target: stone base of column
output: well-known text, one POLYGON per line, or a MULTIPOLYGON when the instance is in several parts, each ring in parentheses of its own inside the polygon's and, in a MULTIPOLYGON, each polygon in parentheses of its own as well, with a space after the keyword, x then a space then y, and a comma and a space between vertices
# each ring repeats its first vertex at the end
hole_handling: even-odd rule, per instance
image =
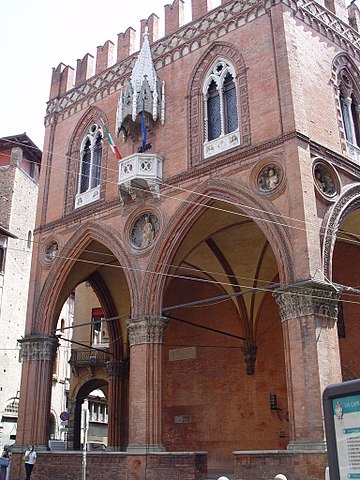
POLYGON ((108 446, 106 449, 107 452, 126 452, 126 447, 118 446, 108 446))
POLYGON ((325 441, 290 441, 287 447, 287 450, 295 452, 324 452, 327 450, 326 443, 325 441))
POLYGON ((129 453, 134 454, 143 454, 157 452, 164 452, 166 451, 164 446, 162 445, 128 445, 126 452, 129 453))

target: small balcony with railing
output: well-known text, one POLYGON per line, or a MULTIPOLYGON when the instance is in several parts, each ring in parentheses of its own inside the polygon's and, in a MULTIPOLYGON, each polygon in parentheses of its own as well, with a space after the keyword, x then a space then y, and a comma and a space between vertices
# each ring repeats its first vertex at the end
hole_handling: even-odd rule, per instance
POLYGON ((145 197, 149 193, 155 198, 160 198, 160 185, 163 179, 163 159, 160 155, 149 153, 135 153, 123 159, 119 160, 119 171, 118 186, 120 201, 124 205, 130 196, 133 200, 145 197))
POLYGON ((94 349, 88 348, 90 349, 72 349, 71 356, 69 362, 71 366, 73 374, 76 376, 79 374, 79 370, 83 368, 93 371, 96 367, 101 367, 105 368, 107 364, 111 359, 110 353, 106 350, 94 349))

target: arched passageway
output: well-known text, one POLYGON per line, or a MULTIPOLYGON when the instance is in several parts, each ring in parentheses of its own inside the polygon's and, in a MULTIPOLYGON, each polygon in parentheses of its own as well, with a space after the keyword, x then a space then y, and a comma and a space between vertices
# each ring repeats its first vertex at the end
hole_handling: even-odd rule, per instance
POLYGON ((184 234, 176 233, 180 240, 169 257, 162 299, 163 314, 168 320, 164 336, 162 352, 162 419, 163 445, 167 451, 207 451, 209 472, 232 471, 233 450, 258 450, 286 448, 289 440, 284 344, 278 308, 272 294, 279 285, 279 273, 276 259, 268 239, 258 224, 237 208, 219 200, 201 208, 201 213, 195 216, 184 234))

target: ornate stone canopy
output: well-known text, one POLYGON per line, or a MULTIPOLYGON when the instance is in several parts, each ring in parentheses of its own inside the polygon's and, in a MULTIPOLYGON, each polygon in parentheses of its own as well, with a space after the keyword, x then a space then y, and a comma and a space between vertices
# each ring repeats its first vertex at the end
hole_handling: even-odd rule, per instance
POLYGON ((148 27, 145 28, 143 44, 129 80, 126 81, 125 88, 121 89, 119 97, 116 120, 116 134, 118 135, 122 129, 125 136, 132 135, 138 115, 144 109, 155 123, 159 116, 162 124, 164 124, 165 116, 165 85, 163 81, 160 93, 159 80, 154 66, 150 48, 149 40, 148 27))

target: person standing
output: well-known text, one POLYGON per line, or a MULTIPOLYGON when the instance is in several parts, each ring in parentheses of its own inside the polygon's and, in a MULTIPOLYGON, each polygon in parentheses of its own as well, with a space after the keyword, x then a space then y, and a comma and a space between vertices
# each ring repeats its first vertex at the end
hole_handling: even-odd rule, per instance
POLYGON ((30 480, 31 474, 34 466, 36 462, 36 457, 37 457, 35 449, 34 451, 34 446, 30 444, 28 447, 28 449, 25 453, 24 458, 25 464, 26 480, 30 480))
POLYGON ((6 480, 7 476, 7 472, 9 467, 11 458, 11 454, 9 451, 9 446, 5 444, 3 452, 1 456, 1 459, 4 459, 8 462, 4 462, 4 465, 1 465, 0 476, 0 480, 6 480), (5 463, 8 463, 8 465, 5 465, 5 463))

